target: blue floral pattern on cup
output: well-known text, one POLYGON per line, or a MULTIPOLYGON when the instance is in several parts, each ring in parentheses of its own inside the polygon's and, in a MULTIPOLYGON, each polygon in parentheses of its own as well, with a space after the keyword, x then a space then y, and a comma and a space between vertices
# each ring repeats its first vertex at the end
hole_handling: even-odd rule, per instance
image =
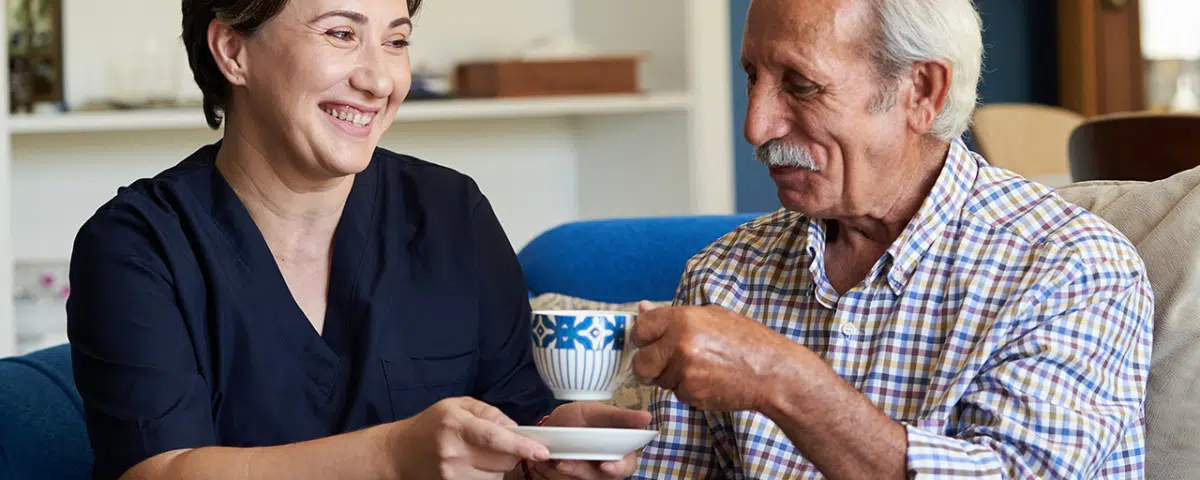
POLYGON ((532 332, 534 345, 541 348, 549 348, 563 350, 623 350, 626 333, 626 316, 618 315, 609 316, 603 315, 582 316, 535 314, 532 332))

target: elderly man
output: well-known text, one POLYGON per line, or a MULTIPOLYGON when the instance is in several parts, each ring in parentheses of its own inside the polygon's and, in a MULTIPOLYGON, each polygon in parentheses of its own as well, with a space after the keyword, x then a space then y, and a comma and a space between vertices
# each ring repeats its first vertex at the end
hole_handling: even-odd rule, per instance
POLYGON ((737 228, 694 257, 687 267, 674 306, 644 311, 635 328, 635 374, 661 387, 650 409, 661 435, 644 450, 637 478, 893 478, 918 477, 1121 478, 1142 476, 1144 436, 1143 402, 1150 357, 1152 296, 1141 260, 1125 238, 1104 221, 1062 200, 1052 190, 985 163, 957 138, 969 127, 981 65, 980 17, 969 0, 754 0, 749 11, 742 53, 750 100, 744 133, 769 168, 784 209, 737 228))

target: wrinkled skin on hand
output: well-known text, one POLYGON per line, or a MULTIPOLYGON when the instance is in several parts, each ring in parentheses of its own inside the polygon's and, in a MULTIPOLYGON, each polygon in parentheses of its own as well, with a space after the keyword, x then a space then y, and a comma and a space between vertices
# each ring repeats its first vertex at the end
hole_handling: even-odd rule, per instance
POLYGON ((760 411, 766 407, 775 393, 775 384, 781 372, 790 367, 781 354, 797 347, 795 343, 761 323, 719 306, 678 306, 655 308, 646 301, 639 305, 640 313, 634 327, 633 341, 639 348, 633 360, 633 370, 639 381, 672 391, 680 401, 704 411, 760 411))

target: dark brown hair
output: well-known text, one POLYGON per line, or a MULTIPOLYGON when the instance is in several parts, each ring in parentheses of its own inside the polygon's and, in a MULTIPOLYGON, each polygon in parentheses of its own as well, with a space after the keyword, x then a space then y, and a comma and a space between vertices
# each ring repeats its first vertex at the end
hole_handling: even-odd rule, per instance
MULTIPOLYGON (((208 46, 207 35, 208 27, 215 18, 224 22, 243 34, 252 34, 268 21, 280 13, 289 0, 182 0, 182 38, 194 78, 203 95, 203 108, 208 125, 214 130, 219 128, 230 98, 231 87, 219 68, 208 46)), ((410 15, 415 17, 423 0, 406 0, 410 15)))

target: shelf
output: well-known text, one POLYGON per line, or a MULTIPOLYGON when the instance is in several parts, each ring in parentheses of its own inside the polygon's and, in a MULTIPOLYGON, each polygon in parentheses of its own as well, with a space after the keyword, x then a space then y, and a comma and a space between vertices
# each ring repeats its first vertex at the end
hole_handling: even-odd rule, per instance
MULTIPOLYGON (((655 93, 651 94, 573 96, 526 99, 465 99, 409 101, 400 106, 395 122, 448 121, 618 114, 629 114, 688 110, 692 99, 687 93, 655 93)), ((199 109, 161 109, 157 110, 143 110, 10 115, 8 131, 13 135, 32 134, 56 134, 89 132, 199 129, 208 128, 199 109)))

